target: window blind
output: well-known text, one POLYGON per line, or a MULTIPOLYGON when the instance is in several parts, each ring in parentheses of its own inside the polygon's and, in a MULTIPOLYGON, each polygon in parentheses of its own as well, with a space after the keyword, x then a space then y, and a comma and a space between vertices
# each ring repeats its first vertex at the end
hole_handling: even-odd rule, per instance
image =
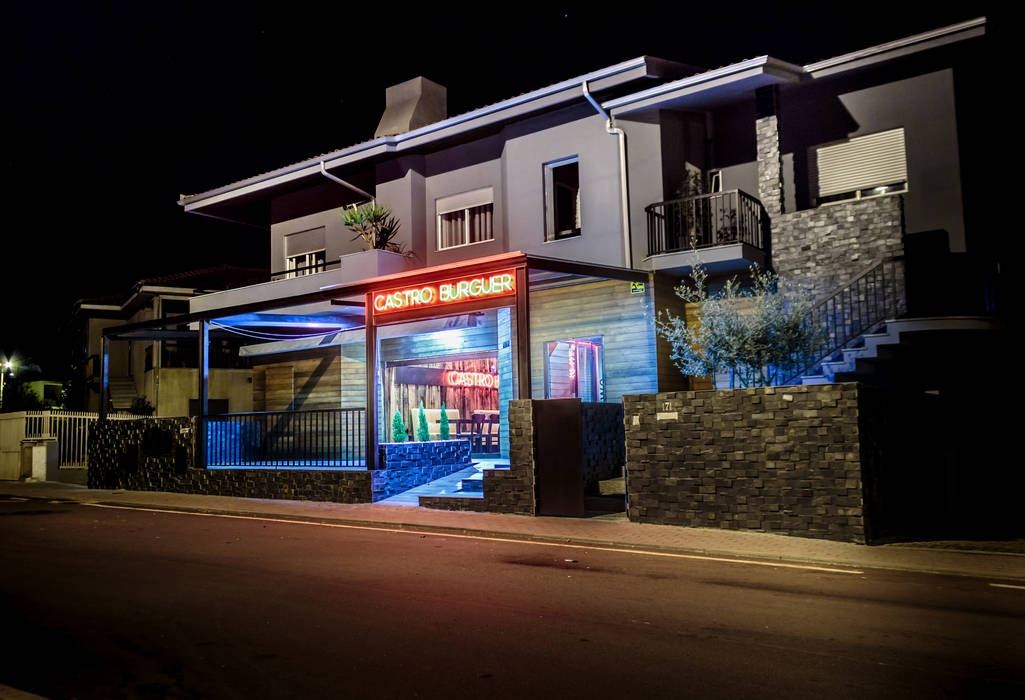
POLYGON ((287 258, 306 253, 325 249, 325 227, 316 228, 291 234, 285 236, 285 254, 287 258))
POLYGON ((819 182, 819 196, 824 197, 863 189, 906 181, 907 173, 904 132, 903 127, 853 138, 843 143, 817 148, 817 158, 819 182))

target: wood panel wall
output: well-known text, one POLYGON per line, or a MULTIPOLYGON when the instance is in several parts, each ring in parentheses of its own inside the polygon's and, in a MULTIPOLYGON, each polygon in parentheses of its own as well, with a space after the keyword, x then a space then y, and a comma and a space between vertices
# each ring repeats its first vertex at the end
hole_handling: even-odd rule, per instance
POLYGON ((650 292, 643 294, 631 294, 629 282, 610 280, 531 292, 530 299, 531 348, 531 389, 533 398, 543 398, 545 394, 544 356, 548 341, 601 336, 604 344, 605 400, 618 403, 624 394, 649 393, 658 391, 655 340, 650 292))
POLYGON ((338 346, 322 349, 307 350, 290 354, 287 360, 280 356, 267 358, 276 361, 253 365, 253 405, 255 411, 313 410, 338 408, 341 404, 342 360, 338 346))

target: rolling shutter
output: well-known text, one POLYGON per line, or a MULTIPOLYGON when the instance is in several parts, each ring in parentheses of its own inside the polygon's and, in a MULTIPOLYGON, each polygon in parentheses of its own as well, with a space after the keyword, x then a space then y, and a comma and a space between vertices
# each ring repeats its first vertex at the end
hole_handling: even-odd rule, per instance
POLYGON ((820 147, 817 151, 817 158, 819 181, 819 196, 823 197, 907 181, 904 128, 890 130, 853 138, 843 143, 820 147))
POLYGON ((325 249, 325 227, 321 227, 291 234, 285 236, 285 253, 286 257, 293 257, 302 254, 325 249))

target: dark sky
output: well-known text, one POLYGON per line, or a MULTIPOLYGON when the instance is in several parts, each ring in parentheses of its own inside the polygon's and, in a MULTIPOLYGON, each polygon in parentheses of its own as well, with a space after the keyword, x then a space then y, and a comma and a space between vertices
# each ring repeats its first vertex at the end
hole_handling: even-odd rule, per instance
POLYGON ((267 236, 257 231, 180 212, 178 194, 199 192, 369 138, 383 110, 385 87, 421 74, 448 87, 449 114, 455 114, 645 53, 709 68, 765 53, 796 63, 805 63, 987 14, 983 4, 911 9, 912 3, 848 4, 842 19, 823 9, 808 11, 779 2, 748 9, 735 3, 706 3, 712 8, 652 12, 630 19, 595 11, 597 3, 427 5, 418 10, 387 11, 397 3, 330 3, 334 9, 302 2, 4 1, 2 22, 6 108, 2 192, 5 220, 1 257, 0 355, 15 352, 40 364, 46 373, 59 378, 67 351, 59 329, 68 322, 74 299, 124 291, 136 279, 223 263, 250 266, 268 265, 267 236))

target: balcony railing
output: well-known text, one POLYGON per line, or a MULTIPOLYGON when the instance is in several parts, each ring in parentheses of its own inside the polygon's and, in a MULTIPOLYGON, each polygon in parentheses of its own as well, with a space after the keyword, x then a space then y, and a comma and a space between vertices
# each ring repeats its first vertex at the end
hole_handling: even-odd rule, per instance
POLYGON ((282 279, 289 279, 319 273, 339 267, 340 262, 336 259, 331 261, 323 261, 304 266, 297 267, 290 269, 271 273, 271 280, 276 281, 282 279))
POLYGON ((307 467, 332 468, 365 466, 365 407, 306 411, 281 411, 228 414, 205 417, 207 441, 206 464, 210 467, 307 467))
POLYGON ((648 256, 654 255, 738 243, 744 243, 765 251, 769 251, 769 219, 758 199, 740 190, 727 191, 655 203, 646 207, 648 234, 648 256))

